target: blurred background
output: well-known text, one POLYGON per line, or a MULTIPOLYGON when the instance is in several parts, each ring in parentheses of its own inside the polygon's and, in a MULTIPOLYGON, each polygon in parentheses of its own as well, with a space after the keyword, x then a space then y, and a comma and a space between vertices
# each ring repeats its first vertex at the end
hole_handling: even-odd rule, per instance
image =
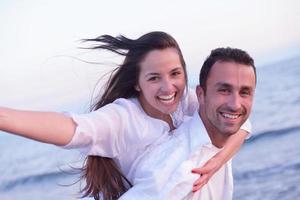
MULTIPOLYGON (((0 5, 0 106, 37 110, 66 111, 83 113, 88 111, 92 97, 97 93, 100 84, 96 85, 103 74, 116 66, 122 58, 101 52, 80 49, 83 45, 80 40, 86 38, 93 38, 103 34, 120 35, 136 38, 150 31, 164 31, 170 33, 179 42, 187 64, 190 86, 195 88, 202 63, 211 50, 217 47, 229 46, 244 49, 255 59, 258 72, 258 82, 254 106, 251 118, 254 133, 234 159, 234 173, 235 183, 234 200, 278 200, 276 199, 293 200, 300 196, 300 147, 300 90, 300 2, 296 0, 259 0, 245 1, 229 0, 225 1, 215 0, 208 1, 196 0, 183 2, 178 0, 168 1, 142 1, 132 0, 128 1, 74 0, 26 0, 22 1, 12 0, 1 0, 0 5), (87 63, 94 62, 99 64, 87 63)), ((79 184, 67 186, 77 180, 78 176, 67 174, 71 166, 80 166, 84 159, 77 152, 63 150, 55 146, 42 144, 0 132, 0 200, 75 199, 78 195, 79 184)))

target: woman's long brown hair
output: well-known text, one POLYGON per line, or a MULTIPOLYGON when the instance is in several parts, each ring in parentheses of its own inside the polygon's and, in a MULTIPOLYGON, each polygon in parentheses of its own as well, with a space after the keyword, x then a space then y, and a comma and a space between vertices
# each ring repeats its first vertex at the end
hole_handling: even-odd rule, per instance
MULTIPOLYGON (((138 82, 138 78, 140 70, 140 64, 147 54, 148 53, 153 50, 161 50, 167 48, 175 48, 178 52, 181 63, 184 69, 186 81, 187 81, 185 63, 180 49, 174 38, 168 34, 163 32, 150 32, 135 40, 130 39, 122 36, 113 37, 109 35, 103 35, 94 39, 86 39, 85 42, 95 42, 96 45, 89 49, 101 49, 110 51, 120 55, 125 56, 125 60, 117 69, 112 72, 110 77, 105 86, 104 91, 100 98, 92 107, 92 111, 96 110, 110 103, 119 98, 125 98, 138 97, 139 93, 135 90, 135 86, 138 82)), ((86 186, 80 191, 83 193, 83 197, 91 196, 96 200, 104 199, 105 200, 113 200, 117 199, 131 187, 132 185, 122 173, 118 165, 112 160, 114 159, 98 156, 88 156, 83 166, 81 179, 86 180, 86 186)))

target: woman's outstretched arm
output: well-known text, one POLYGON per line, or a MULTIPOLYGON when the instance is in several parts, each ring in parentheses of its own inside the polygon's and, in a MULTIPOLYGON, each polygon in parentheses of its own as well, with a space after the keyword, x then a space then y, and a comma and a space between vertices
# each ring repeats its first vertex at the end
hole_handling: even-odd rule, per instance
POLYGON ((18 110, 6 108, 0 108, 0 130, 42 142, 47 143, 58 145, 64 145, 68 144, 71 140, 75 132, 76 125, 71 118, 61 113, 51 112, 44 112, 28 111, 18 110))
POLYGON ((230 136, 226 142, 222 150, 219 152, 209 160, 200 168, 196 168, 192 170, 192 173, 196 173, 200 175, 201 175, 200 178, 195 181, 192 191, 195 192, 203 187, 215 173, 216 172, 229 160, 235 155, 242 145, 247 137, 249 133, 247 131, 240 129, 237 133, 230 136))

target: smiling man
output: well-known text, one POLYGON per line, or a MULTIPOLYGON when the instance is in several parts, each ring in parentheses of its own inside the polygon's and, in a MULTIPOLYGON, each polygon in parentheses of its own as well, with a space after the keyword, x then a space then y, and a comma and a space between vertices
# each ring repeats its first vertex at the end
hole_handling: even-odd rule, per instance
POLYGON ((248 118, 252 107, 253 99, 256 83, 256 71, 253 60, 246 52, 237 49, 223 48, 215 49, 204 63, 200 75, 200 85, 198 85, 196 90, 200 107, 200 116, 214 145, 218 147, 222 147, 230 135, 235 134, 239 130, 241 126, 248 118))
POLYGON ((146 199, 177 200, 182 199, 189 200, 193 199, 202 200, 228 200, 232 199, 233 187, 233 179, 232 174, 231 161, 229 161, 214 174, 207 183, 200 190, 193 192, 193 184, 197 179, 199 175, 191 172, 197 167, 202 166, 222 148, 231 136, 237 132, 241 126, 248 118, 251 111, 256 83, 256 72, 253 59, 244 51, 239 49, 227 48, 220 48, 213 50, 202 66, 200 74, 200 84, 196 89, 200 109, 191 118, 187 118, 183 124, 171 134, 166 133, 157 141, 151 146, 147 150, 134 164, 135 168, 130 173, 133 178, 133 187, 119 199, 146 199))

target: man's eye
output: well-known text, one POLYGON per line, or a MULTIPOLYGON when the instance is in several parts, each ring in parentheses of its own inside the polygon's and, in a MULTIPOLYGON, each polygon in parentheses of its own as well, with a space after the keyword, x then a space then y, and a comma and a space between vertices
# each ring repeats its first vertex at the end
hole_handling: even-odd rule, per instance
POLYGON ((241 91, 240 95, 241 93, 241 96, 247 96, 251 95, 251 92, 249 91, 241 91))
POLYGON ((218 91, 222 93, 229 93, 230 92, 229 89, 224 88, 220 88, 218 91))

